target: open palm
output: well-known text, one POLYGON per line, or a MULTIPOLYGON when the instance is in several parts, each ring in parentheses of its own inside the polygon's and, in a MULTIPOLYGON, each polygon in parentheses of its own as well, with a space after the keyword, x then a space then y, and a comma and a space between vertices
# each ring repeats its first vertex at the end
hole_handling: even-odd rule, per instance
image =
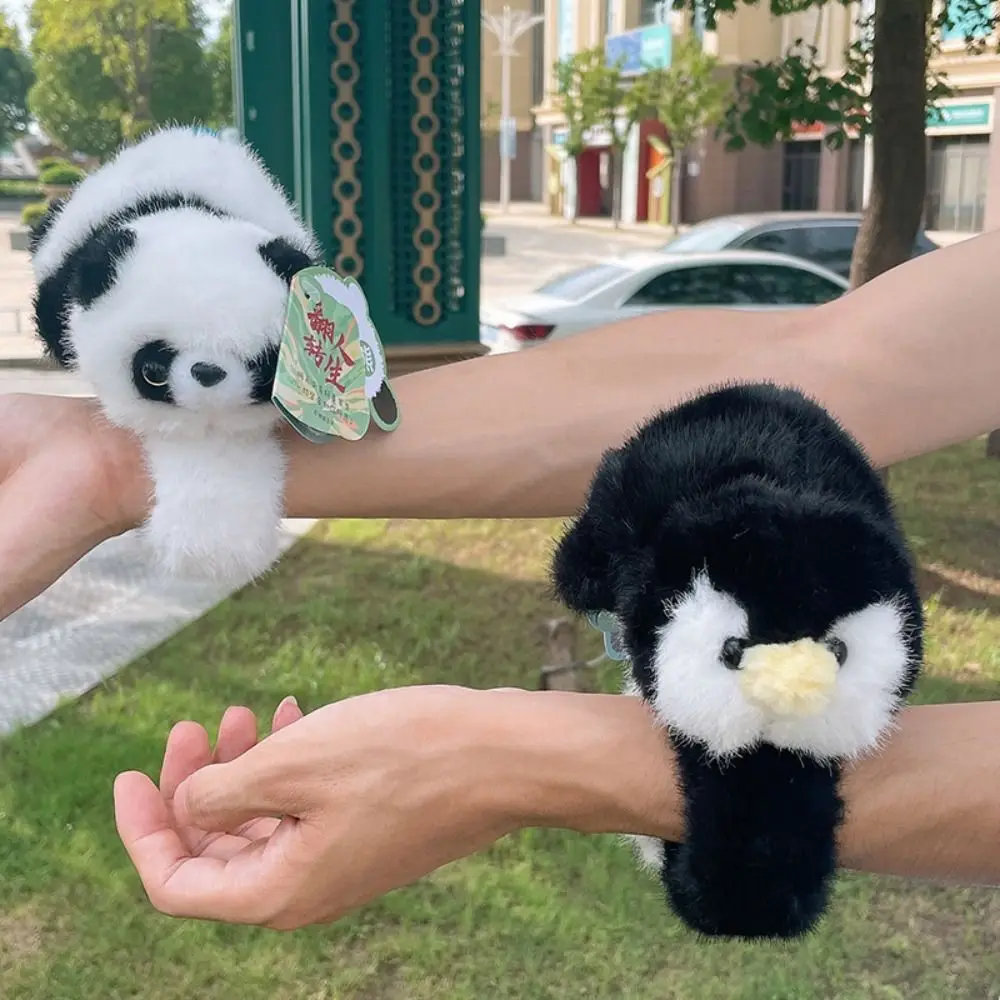
POLYGON ((0 621, 45 590, 97 544, 136 525, 141 519, 151 493, 137 440, 106 423, 92 399, 12 394, 0 396, 0 621))

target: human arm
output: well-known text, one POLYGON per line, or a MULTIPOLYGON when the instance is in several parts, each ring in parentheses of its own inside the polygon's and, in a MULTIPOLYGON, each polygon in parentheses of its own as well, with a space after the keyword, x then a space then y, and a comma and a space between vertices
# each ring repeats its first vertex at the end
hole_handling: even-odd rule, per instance
MULTIPOLYGON (((171 915, 289 928, 328 922, 524 827, 552 827, 588 833, 634 833, 681 841, 684 831, 672 753, 642 702, 630 697, 434 686, 391 689, 334 703, 300 719, 255 746, 252 718, 242 740, 247 751, 214 765, 201 729, 190 723, 172 733, 163 772, 169 772, 166 798, 146 776, 128 771, 115 784, 118 830, 154 906, 171 915), (276 816, 285 817, 254 843, 206 838, 205 831, 231 832, 276 816)), ((842 784, 848 810, 840 841, 841 863, 849 869, 971 883, 1000 883, 1000 741, 996 740, 1000 702, 911 708, 903 712, 899 732, 882 753, 851 768, 842 784)))
MULTIPOLYGON (((721 381, 764 378, 794 384, 817 397, 856 435, 880 467, 972 437, 1000 425, 996 380, 1000 369, 1000 340, 994 334, 994 300, 1000 233, 991 233, 910 261, 827 306, 783 314, 695 310, 645 316, 517 354, 480 359, 400 377, 394 384, 403 420, 394 434, 371 433, 361 441, 313 445, 285 430, 289 461, 285 507, 291 517, 502 517, 567 515, 579 505, 599 457, 654 411, 721 381)), ((100 541, 135 527, 148 514, 151 492, 138 441, 104 422, 92 400, 0 395, 0 620, 37 595, 100 541)))
POLYGON ((289 434, 288 510, 296 516, 487 517, 558 517, 572 513, 580 504, 601 452, 619 443, 652 413, 724 380, 768 380, 795 385, 818 399, 860 440, 877 466, 885 466, 965 440, 1000 426, 1000 399, 995 392, 1000 360, 993 302, 1000 248, 1000 233, 990 233, 910 261, 826 306, 784 313, 695 310, 646 315, 519 353, 481 359, 409 375, 396 383, 403 421, 396 434, 371 438, 361 449, 338 441, 318 449, 289 434))

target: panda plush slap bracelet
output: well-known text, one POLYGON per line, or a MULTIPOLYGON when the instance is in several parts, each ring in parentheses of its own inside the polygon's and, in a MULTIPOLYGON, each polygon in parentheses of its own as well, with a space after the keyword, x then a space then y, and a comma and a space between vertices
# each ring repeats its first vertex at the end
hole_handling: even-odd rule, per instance
POLYGON ((843 764, 878 749, 914 684, 922 661, 923 616, 909 554, 881 480, 856 444, 825 410, 795 390, 760 384, 719 388, 655 416, 621 447, 604 455, 584 507, 556 549, 552 575, 561 600, 605 630, 609 652, 628 663, 627 691, 646 700, 675 750, 685 810, 685 842, 677 845, 639 837, 642 857, 658 869, 673 909, 690 928, 708 936, 793 939, 811 930, 823 914, 836 867, 836 836, 844 811, 838 788, 843 764))
MULTIPOLYGON (((65 202, 53 204, 33 235, 31 251, 36 283, 35 326, 53 359, 89 380, 109 421, 140 436, 155 489, 153 510, 144 529, 165 572, 233 579, 252 577, 267 569, 278 556, 285 466, 275 426, 293 407, 272 405, 280 358, 286 355, 295 372, 297 345, 288 344, 290 302, 304 300, 299 286, 302 274, 323 277, 318 242, 249 147, 194 129, 175 127, 153 132, 84 179, 65 202)), ((336 365, 318 349, 311 355, 339 389, 337 404, 350 394, 342 379, 365 367, 346 353, 345 336, 314 301, 308 319, 322 325, 312 345, 341 346, 336 365)), ((369 357, 383 362, 377 374, 384 381, 384 358, 378 343, 369 357)), ((336 312, 336 289, 324 300, 329 312, 336 312)), ((350 330, 354 347, 359 345, 356 321, 350 330)), ((360 393, 368 406, 362 373, 360 393)))

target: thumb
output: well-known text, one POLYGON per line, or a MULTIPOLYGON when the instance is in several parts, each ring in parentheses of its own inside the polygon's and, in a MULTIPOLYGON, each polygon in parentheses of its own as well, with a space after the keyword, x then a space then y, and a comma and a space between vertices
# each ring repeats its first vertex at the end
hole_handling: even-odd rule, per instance
POLYGON ((296 815, 305 805, 298 783, 287 775, 275 775, 272 770, 263 769, 250 752, 230 762, 208 765, 194 772, 178 786, 174 796, 173 805, 175 821, 181 827, 192 827, 208 832, 230 832, 257 818, 296 815))

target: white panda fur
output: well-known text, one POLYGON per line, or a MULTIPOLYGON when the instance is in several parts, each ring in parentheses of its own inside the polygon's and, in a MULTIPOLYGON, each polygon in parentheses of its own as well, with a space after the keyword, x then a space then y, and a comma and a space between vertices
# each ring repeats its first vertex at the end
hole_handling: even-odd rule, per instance
POLYGON ((39 281, 53 272, 71 248, 85 238, 102 221, 143 197, 177 191, 196 195, 234 217, 253 222, 276 237, 282 237, 315 258, 319 252, 315 237, 305 226, 250 147, 182 126, 158 130, 134 145, 125 147, 107 165, 83 179, 58 215, 58 226, 51 229, 33 254, 33 266, 39 281))
POLYGON ((91 382, 108 420, 140 435, 155 491, 151 516, 143 527, 164 572, 237 581, 260 575, 277 559, 285 470, 284 456, 275 434, 280 415, 269 399, 292 274, 320 258, 316 240, 248 147, 184 128, 163 129, 127 148, 79 184, 68 201, 55 209, 40 230, 31 254, 37 282, 36 323, 55 358, 91 382))

